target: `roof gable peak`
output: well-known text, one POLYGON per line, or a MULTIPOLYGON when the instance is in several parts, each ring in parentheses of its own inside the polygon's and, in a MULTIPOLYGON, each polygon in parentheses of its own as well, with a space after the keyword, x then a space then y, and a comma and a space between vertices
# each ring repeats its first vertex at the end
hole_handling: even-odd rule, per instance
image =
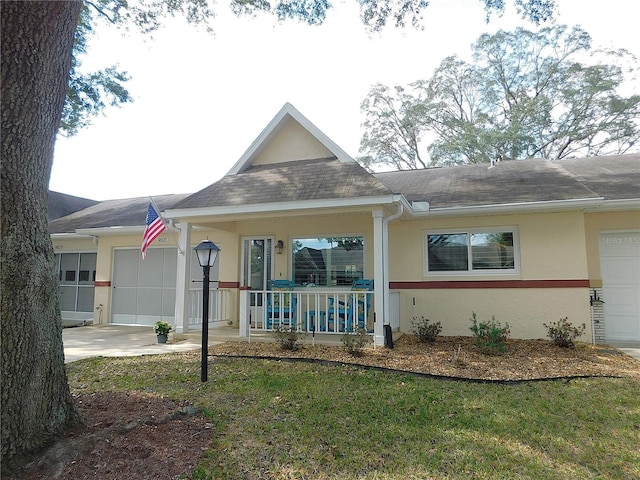
POLYGON ((283 132, 283 129, 293 121, 340 161, 346 163, 355 163, 355 160, 351 157, 295 108, 292 104, 287 102, 273 118, 265 128, 252 143, 246 151, 229 171, 226 175, 235 175, 245 170, 254 164, 258 158, 278 135, 283 132))

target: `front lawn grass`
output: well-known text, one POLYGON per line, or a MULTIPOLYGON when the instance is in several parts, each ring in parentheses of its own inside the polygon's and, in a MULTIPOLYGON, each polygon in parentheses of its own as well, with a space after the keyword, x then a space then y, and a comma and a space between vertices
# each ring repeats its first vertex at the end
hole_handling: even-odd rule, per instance
POLYGON ((179 400, 186 399, 203 408, 214 427, 207 461, 195 472, 185 472, 187 478, 244 479, 272 478, 277 479, 453 479, 464 478, 487 479, 621 479, 640 478, 640 379, 618 379, 600 378, 508 384, 490 384, 439 380, 353 368, 289 362, 243 359, 209 359, 209 381, 201 384, 199 353, 160 356, 86 359, 67 365, 71 389, 76 393, 135 390, 179 400))

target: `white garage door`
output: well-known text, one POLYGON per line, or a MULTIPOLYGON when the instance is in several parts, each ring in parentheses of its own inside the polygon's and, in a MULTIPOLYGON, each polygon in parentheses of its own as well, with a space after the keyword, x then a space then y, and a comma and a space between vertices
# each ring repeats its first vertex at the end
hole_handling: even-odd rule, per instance
POLYGON ((600 234, 600 251, 603 288, 606 341, 640 341, 640 232, 612 232, 600 234))
POLYGON ((161 320, 174 324, 175 312, 177 253, 177 248, 151 248, 147 250, 145 259, 141 260, 139 249, 119 249, 114 252, 114 267, 112 287, 112 312, 111 323, 116 324, 154 325, 156 321, 161 320))

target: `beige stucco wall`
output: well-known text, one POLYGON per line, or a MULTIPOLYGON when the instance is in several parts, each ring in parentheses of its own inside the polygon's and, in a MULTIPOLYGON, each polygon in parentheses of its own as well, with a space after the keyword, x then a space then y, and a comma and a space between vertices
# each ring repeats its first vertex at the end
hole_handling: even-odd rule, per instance
POLYGON ((585 261, 584 221, 581 212, 564 213, 448 218, 438 218, 392 222, 390 226, 390 281, 414 281, 445 280, 540 279, 544 280, 559 279, 587 279, 587 267, 585 261), (444 229, 458 229, 462 230, 483 227, 516 227, 518 231, 521 269, 519 274, 487 275, 436 275, 424 276, 425 253, 424 236, 426 231, 444 229))
POLYGON ((401 331, 410 332, 413 318, 425 317, 434 322, 440 321, 443 328, 442 335, 470 335, 470 315, 475 312, 479 321, 490 320, 492 316, 503 325, 509 323, 512 338, 543 338, 547 336, 543 324, 557 321, 561 318, 568 317, 570 322, 577 324, 586 323, 587 330, 582 340, 591 341, 589 299, 588 289, 584 288, 519 288, 499 289, 484 288, 480 289, 450 289, 406 290, 401 293, 401 331))
POLYGON ((261 165, 286 162, 290 161, 299 160, 327 158, 335 156, 324 146, 295 120, 290 119, 251 164, 256 165, 261 165))
MULTIPOLYGON (((640 214, 636 212, 618 212, 596 213, 566 212, 456 218, 429 218, 391 222, 389 228, 390 282, 514 280, 580 280, 601 281, 598 246, 599 231, 640 229, 640 214), (519 241, 520 271, 514 274, 488 275, 424 275, 425 252, 424 233, 431 230, 480 228, 484 227, 516 227, 519 241)), ((566 316, 574 323, 589 323, 589 289, 585 287, 563 288, 501 288, 437 289, 421 288, 401 290, 401 331, 410 332, 413 318, 423 316, 442 323, 444 335, 469 335, 470 314, 474 310, 480 319, 490 319, 493 314, 499 322, 509 323, 514 337, 544 337, 546 332, 541 323, 555 321, 566 316)), ((274 278, 291 278, 291 239, 300 237, 365 236, 365 277, 374 278, 373 219, 370 212, 333 214, 327 213, 230 222, 207 230, 193 229, 191 239, 192 248, 207 237, 220 247, 220 281, 238 283, 241 279, 241 258, 242 238, 248 236, 272 237, 274 241, 283 240, 286 249, 282 255, 274 255, 274 278)), ((117 248, 140 248, 141 234, 100 237, 96 245, 91 239, 53 240, 56 252, 98 251, 97 281, 112 281, 113 250, 117 248)), ((103 305, 102 322, 106 323, 110 317, 111 287, 96 287, 95 306, 103 305)), ((175 246, 179 236, 176 232, 165 232, 152 246, 175 246)), ((238 290, 233 287, 230 291, 234 322, 237 321, 238 290)))
POLYGON ((588 276, 591 286, 595 288, 602 287, 602 281, 599 245, 601 232, 627 230, 640 231, 640 211, 621 211, 619 212, 607 212, 589 213, 585 214, 586 247, 587 251, 588 276))
MULTIPOLYGON (((587 280, 586 248, 582 212, 569 212, 440 219, 436 218, 392 223, 390 227, 390 282, 410 281, 417 282, 448 281, 522 280, 587 280), (466 229, 484 227, 516 227, 518 232, 520 259, 520 273, 488 275, 424 275, 425 255, 424 235, 426 231, 441 229, 466 229)), ((572 288, 443 288, 433 289, 425 288, 407 289, 401 292, 401 331, 410 332, 413 318, 422 316, 442 323, 444 335, 469 335, 469 318, 474 311, 480 319, 489 320, 494 314, 497 321, 511 325, 512 338, 536 338, 546 336, 546 331, 542 324, 568 317, 571 322, 590 324, 589 292, 587 287, 572 288)), ((590 339, 589 329, 585 338, 590 339)))

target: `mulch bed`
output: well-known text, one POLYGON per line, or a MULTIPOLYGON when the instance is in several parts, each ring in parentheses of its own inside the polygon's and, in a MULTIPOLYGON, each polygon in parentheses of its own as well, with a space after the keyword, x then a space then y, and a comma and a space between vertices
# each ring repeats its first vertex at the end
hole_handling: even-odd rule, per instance
POLYGON ((472 337, 456 336, 438 337, 435 343, 421 343, 414 335, 405 335, 395 342, 393 349, 367 347, 361 356, 352 357, 343 346, 310 345, 308 339, 297 352, 284 350, 274 343, 258 342, 230 342, 210 347, 209 354, 224 356, 241 356, 271 358, 315 359, 348 364, 356 364, 430 375, 478 380, 513 381, 593 376, 640 376, 640 361, 606 345, 593 345, 577 342, 575 348, 562 348, 545 339, 531 340, 508 339, 506 352, 495 355, 486 355, 476 346, 472 337))

